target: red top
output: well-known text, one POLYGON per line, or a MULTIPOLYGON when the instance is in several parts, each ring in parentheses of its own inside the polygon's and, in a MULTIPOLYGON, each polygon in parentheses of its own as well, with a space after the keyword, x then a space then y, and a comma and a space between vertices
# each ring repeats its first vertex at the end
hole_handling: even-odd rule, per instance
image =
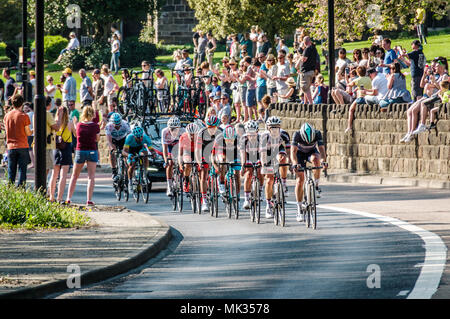
POLYGON ((25 131, 25 127, 31 124, 29 116, 25 113, 16 109, 14 109, 6 114, 4 118, 7 146, 8 150, 16 149, 20 149, 29 148, 27 137, 25 131))
POLYGON ((180 136, 179 143, 179 151, 182 155, 186 155, 194 152, 195 146, 195 137, 191 140, 190 141, 189 134, 190 133, 185 132, 180 136))
POLYGON ((77 124, 77 143, 76 150, 88 151, 97 150, 97 146, 96 137, 100 132, 100 128, 98 124, 93 122, 85 123, 81 122, 77 124))

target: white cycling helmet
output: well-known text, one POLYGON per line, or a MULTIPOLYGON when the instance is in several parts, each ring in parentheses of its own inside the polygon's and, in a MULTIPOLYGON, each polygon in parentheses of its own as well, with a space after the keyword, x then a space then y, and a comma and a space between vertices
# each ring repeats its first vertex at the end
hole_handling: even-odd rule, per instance
POLYGON ((176 116, 172 116, 169 120, 167 124, 168 127, 171 128, 179 128, 181 127, 181 123, 178 117, 176 116))
POLYGON ((249 120, 245 125, 245 129, 246 133, 257 133, 259 129, 259 127, 258 122, 257 122, 253 120, 249 120))
POLYGON ((193 123, 191 123, 186 126, 186 132, 189 134, 195 134, 197 132, 198 128, 197 124, 193 123))
POLYGON ((281 125, 281 119, 279 117, 275 116, 272 116, 267 119, 266 124, 269 127, 280 127, 281 125))

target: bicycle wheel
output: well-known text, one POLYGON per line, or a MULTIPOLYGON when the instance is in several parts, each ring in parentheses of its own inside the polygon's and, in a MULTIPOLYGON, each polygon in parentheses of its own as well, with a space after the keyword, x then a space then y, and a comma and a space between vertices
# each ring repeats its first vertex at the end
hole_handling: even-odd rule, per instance
POLYGON ((143 195, 144 200, 146 204, 148 203, 151 189, 151 182, 150 182, 146 173, 143 166, 142 168, 141 166, 141 173, 143 185, 142 187, 143 195))
POLYGON ((227 178, 226 181, 226 190, 225 199, 224 204, 225 202, 226 213, 229 219, 231 219, 233 208, 233 189, 232 191, 233 183, 229 181, 231 180, 227 178))
POLYGON ((306 201, 307 205, 306 210, 306 224, 307 228, 310 228, 311 226, 311 200, 312 202, 311 195, 312 193, 311 188, 312 186, 310 182, 307 183, 306 192, 306 201))
POLYGON ((285 218, 286 214, 285 199, 284 188, 282 184, 283 183, 279 183, 279 195, 280 193, 279 200, 279 217, 278 217, 280 225, 283 227, 285 226, 285 218))
POLYGON ((182 174, 179 174, 178 180, 179 178, 179 183, 180 187, 178 191, 178 209, 180 213, 182 213, 183 207, 183 201, 184 191, 183 193, 184 178, 182 174))
POLYGON ((172 194, 170 197, 172 204, 173 211, 177 211, 177 206, 178 200, 177 195, 178 187, 177 182, 178 184, 178 180, 176 172, 175 171, 172 180, 173 180, 172 189, 172 194))
POLYGON ((211 176, 210 181, 210 187, 211 191, 210 195, 211 203, 210 212, 212 217, 218 217, 218 181, 216 177, 215 176, 211 176))
POLYGON ((233 193, 232 194, 233 206, 235 215, 235 219, 238 219, 239 217, 239 190, 237 181, 236 176, 233 176, 232 181, 233 185, 232 189, 233 193))
POLYGON ((255 183, 255 187, 254 191, 255 195, 255 202, 256 206, 255 213, 255 219, 257 224, 261 223, 260 222, 261 203, 260 200, 260 183, 258 179, 256 179, 255 183))
POLYGON ((314 183, 312 183, 311 190, 311 202, 310 211, 312 226, 313 229, 317 229, 317 218, 316 199, 316 191, 314 183))
POLYGON ((202 195, 200 189, 200 183, 199 178, 200 177, 196 176, 195 181, 195 193, 196 205, 196 209, 198 214, 201 214, 201 207, 202 195))
POLYGON ((277 226, 279 224, 280 208, 280 183, 276 180, 273 188, 275 192, 274 212, 273 216, 274 224, 275 225, 277 226))

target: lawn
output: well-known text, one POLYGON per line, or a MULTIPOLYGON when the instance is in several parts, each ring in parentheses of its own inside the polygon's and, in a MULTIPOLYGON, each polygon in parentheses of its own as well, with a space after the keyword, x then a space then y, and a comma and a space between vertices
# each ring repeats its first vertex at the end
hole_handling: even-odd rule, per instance
MULTIPOLYGON (((442 35, 428 36, 428 44, 424 46, 424 52, 428 62, 438 56, 443 56, 450 60, 450 34, 446 34, 442 35)), ((171 55, 165 55, 156 57, 157 63, 156 68, 161 68, 167 77, 170 81, 172 78, 171 69, 167 66, 174 62, 171 55)), ((368 41, 360 41, 343 44, 343 47, 350 51, 359 48, 370 47, 371 43, 368 41)), ((401 39, 396 39, 392 41, 392 47, 399 45, 405 48, 409 52, 411 49, 411 43, 415 38, 405 38, 401 39)), ((215 53, 213 61, 213 64, 220 63, 225 54, 222 45, 222 50, 215 53)), ((59 79, 62 73, 61 70, 57 72, 45 72, 45 77, 48 75, 52 75, 55 81, 55 84, 59 83, 59 79)), ((404 73, 407 77, 407 84, 409 90, 411 77, 409 73, 409 69, 405 69, 404 73)), ((77 83, 77 88, 81 82, 81 79, 77 71, 73 75, 77 83)), ((122 85, 121 74, 114 76, 120 87, 122 85)), ((322 64, 322 73, 324 76, 326 81, 328 81, 328 72, 324 71, 324 67, 322 64)), ((58 91, 55 97, 60 98, 62 94, 58 91)), ((88 70, 88 76, 92 78, 91 70, 88 70)), ((321 53, 321 46, 317 47, 319 54, 321 53)), ((134 70, 139 70, 141 67, 135 67, 134 70)), ((294 48, 289 48, 292 53, 294 48)), ((79 96, 77 96, 77 102, 79 102, 79 96)), ((1 80, 5 79, 0 75, 1 80)), ((351 58, 351 53, 347 56, 351 58)), ((14 78, 15 71, 12 72, 14 78)), ((324 59, 321 55, 322 62, 324 59)))

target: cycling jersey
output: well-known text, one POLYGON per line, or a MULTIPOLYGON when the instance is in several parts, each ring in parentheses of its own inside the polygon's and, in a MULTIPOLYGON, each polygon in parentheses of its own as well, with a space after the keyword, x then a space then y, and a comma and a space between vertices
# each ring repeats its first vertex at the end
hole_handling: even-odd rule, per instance
POLYGON ((260 143, 260 152, 267 152, 267 155, 270 156, 273 150, 275 154, 282 152, 286 153, 286 149, 290 148, 290 138, 289 134, 285 130, 281 129, 280 134, 277 138, 271 136, 269 131, 266 131, 261 134, 260 143))
POLYGON ((214 144, 212 152, 213 156, 221 155, 225 155, 225 162, 229 163, 239 161, 240 157, 238 145, 239 147, 239 144, 238 139, 234 139, 233 143, 232 144, 228 144, 226 143, 224 138, 223 137, 223 133, 221 133, 221 134, 217 136, 214 142, 214 144))
POLYGON ((260 136, 258 133, 254 138, 250 138, 248 134, 244 134, 241 138, 239 142, 239 149, 245 151, 246 155, 246 161, 249 162, 255 163, 259 161, 260 159, 259 145, 260 143, 260 136))
POLYGON ((179 149, 183 158, 187 157, 191 162, 196 160, 195 159, 194 155, 195 149, 195 137, 191 140, 189 135, 191 135, 189 133, 185 132, 180 136, 179 143, 179 149))
POLYGON ((162 130, 161 135, 161 141, 162 145, 167 145, 168 147, 168 153, 170 154, 174 153, 175 156, 179 155, 178 154, 178 145, 180 138, 181 135, 185 132, 185 128, 179 128, 178 134, 175 136, 173 136, 170 130, 171 129, 167 127, 162 130))
POLYGON ((312 143, 307 143, 301 136, 300 131, 295 132, 292 139, 292 146, 296 146, 298 148, 298 152, 309 153, 316 149, 318 145, 319 146, 323 146, 324 145, 323 141, 322 134, 319 130, 315 130, 315 137, 312 143))
POLYGON ((167 127, 163 129, 161 133, 161 141, 162 145, 168 145, 173 147, 174 145, 178 144, 179 141, 181 136, 185 131, 185 129, 183 128, 179 128, 179 130, 178 134, 174 137, 171 133, 170 128, 167 127))
POLYGON ((145 143, 150 150, 152 143, 150 138, 145 134, 143 136, 143 140, 138 142, 133 134, 129 134, 126 139, 124 147, 129 147, 129 153, 132 154, 136 154, 140 152, 144 147, 145 143))
POLYGON ((212 136, 209 132, 207 128, 203 128, 198 132, 195 145, 196 145, 196 149, 201 149, 202 153, 202 158, 203 158, 207 161, 209 161, 209 156, 212 152, 212 151, 214 144, 215 138, 222 133, 222 130, 218 127, 216 131, 212 136))
POLYGON ((127 137, 131 132, 130 126, 129 125, 126 121, 122 120, 121 124, 119 129, 116 129, 115 124, 111 122, 107 124, 105 129, 106 133, 107 136, 111 136, 113 140, 121 140, 127 137))

